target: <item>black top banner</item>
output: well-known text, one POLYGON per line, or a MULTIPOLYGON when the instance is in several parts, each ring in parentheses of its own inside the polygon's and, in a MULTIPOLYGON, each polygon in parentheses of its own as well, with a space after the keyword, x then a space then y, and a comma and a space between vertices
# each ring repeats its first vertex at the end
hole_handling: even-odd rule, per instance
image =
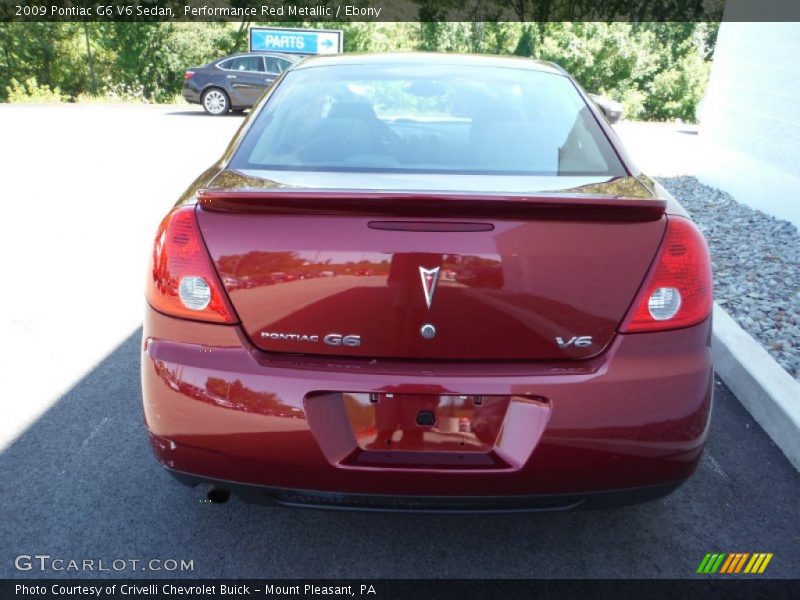
POLYGON ((210 21, 313 23, 336 22, 442 22, 451 21, 496 22, 599 21, 644 22, 762 21, 800 21, 800 1, 796 0, 463 0, 233 0, 193 0, 189 1, 157 0, 70 0, 51 2, 40 0, 0 0, 0 22, 37 22, 70 21, 115 22, 177 22, 210 21))

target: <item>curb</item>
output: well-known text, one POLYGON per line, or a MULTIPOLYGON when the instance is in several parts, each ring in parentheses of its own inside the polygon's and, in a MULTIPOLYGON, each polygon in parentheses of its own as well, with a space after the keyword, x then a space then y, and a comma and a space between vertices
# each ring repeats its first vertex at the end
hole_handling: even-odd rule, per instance
POLYGON ((723 308, 715 303, 713 314, 713 330, 712 351, 715 370, 741 403, 783 452, 798 471, 800 471, 800 384, 781 367, 756 340, 743 330, 723 308))

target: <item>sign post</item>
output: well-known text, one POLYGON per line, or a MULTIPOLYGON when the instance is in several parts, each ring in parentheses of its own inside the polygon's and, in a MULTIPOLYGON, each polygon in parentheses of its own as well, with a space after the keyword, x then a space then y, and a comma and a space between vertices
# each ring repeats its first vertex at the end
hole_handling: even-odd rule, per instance
POLYGON ((303 29, 251 26, 249 30, 249 52, 268 51, 285 53, 311 55, 330 54, 335 54, 343 52, 343 32, 338 30, 303 29))

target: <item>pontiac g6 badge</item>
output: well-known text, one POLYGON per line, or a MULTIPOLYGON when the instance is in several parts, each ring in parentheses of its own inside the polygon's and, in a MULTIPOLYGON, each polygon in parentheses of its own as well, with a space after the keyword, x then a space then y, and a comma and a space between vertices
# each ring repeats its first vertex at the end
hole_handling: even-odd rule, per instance
POLYGON ((427 269, 421 265, 419 268, 427 308, 430 310, 437 284, 440 270, 440 267, 436 267, 432 269, 427 269))
MULTIPOLYGON (((273 332, 265 331, 260 334, 263 339, 282 341, 293 341, 302 342, 319 343, 321 336, 316 334, 304 334, 280 332, 273 332)), ((337 333, 330 333, 321 338, 325 344, 333 346, 340 346, 357 347, 361 345, 361 336, 353 334, 349 335, 344 335, 337 333)))

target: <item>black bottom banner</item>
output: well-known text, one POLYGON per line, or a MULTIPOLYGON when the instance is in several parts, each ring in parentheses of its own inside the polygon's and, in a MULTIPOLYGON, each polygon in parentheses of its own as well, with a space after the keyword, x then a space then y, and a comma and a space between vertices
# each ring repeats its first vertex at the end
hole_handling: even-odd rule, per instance
POLYGON ((120 580, 85 579, 0 580, 0 598, 103 599, 180 598, 184 600, 222 598, 322 598, 334 600, 359 599, 393 600, 480 599, 562 599, 584 597, 595 599, 637 597, 642 599, 659 598, 674 598, 682 600, 693 597, 712 598, 798 598, 799 580, 745 580, 732 579, 663 580, 449 580, 445 579, 309 580, 120 580))

